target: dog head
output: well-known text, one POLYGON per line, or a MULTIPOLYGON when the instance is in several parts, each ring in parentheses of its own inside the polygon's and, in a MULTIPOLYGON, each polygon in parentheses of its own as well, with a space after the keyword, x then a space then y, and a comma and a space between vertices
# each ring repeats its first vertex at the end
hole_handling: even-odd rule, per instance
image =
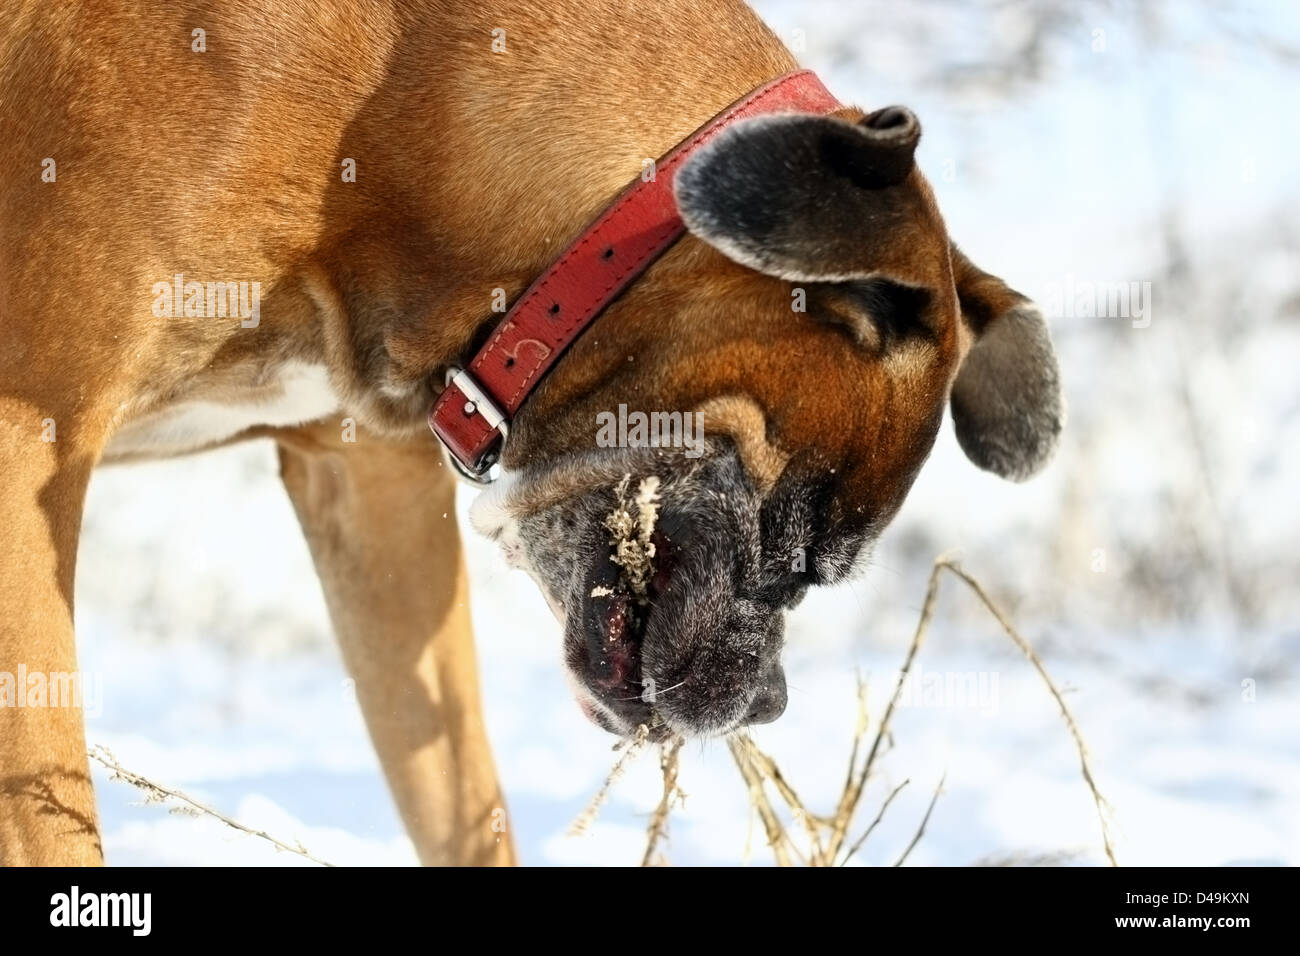
POLYGON ((514 423, 502 480, 473 506, 474 525, 501 542, 512 562, 532 572, 565 628, 565 659, 585 712, 605 728, 624 735, 644 723, 654 732, 714 734, 779 717, 787 699, 780 661, 784 614, 811 586, 836 583, 851 575, 897 510, 934 442, 947 403, 963 450, 979 466, 1018 481, 1032 474, 1049 458, 1063 421, 1057 366, 1044 320, 1025 298, 970 263, 952 244, 914 155, 921 129, 910 111, 895 106, 866 115, 848 109, 834 116, 779 115, 738 122, 689 159, 674 181, 679 210, 690 232, 588 330, 534 394, 514 423))

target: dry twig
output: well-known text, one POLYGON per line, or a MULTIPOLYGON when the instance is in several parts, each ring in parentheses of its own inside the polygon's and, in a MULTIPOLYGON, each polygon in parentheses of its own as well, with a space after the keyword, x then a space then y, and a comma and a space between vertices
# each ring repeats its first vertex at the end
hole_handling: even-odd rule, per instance
POLYGON ((88 750, 88 756, 111 771, 111 779, 123 781, 145 792, 148 802, 179 801, 182 807, 175 808, 199 815, 210 816, 238 831, 268 841, 281 851, 296 854, 320 865, 330 867, 334 865, 311 854, 300 842, 295 845, 291 845, 270 835, 264 831, 251 828, 199 802, 181 791, 166 787, 122 767, 106 747, 97 745, 88 750))
MULTIPOLYGON (((1097 808, 1105 854, 1111 865, 1117 865, 1107 815, 1108 807, 1097 786, 1091 770, 1081 732, 1061 694, 1036 653, 978 582, 951 559, 941 557, 936 561, 929 578, 921 613, 900 674, 862 764, 858 760, 869 724, 865 685, 859 680, 859 714, 845 783, 834 813, 829 819, 811 814, 783 778, 775 762, 746 737, 744 745, 732 745, 732 753, 746 781, 753 803, 767 831, 769 844, 775 847, 789 844, 791 851, 798 852, 767 800, 763 784, 770 781, 794 814, 809 828, 810 865, 844 865, 865 843, 906 781, 894 789, 883 802, 876 817, 859 838, 845 850, 844 842, 876 763, 889 744, 891 723, 902 691, 933 619, 942 573, 947 571, 969 586, 1042 679, 1057 704, 1078 752, 1082 773, 1097 808), (823 843, 817 836, 818 828, 829 830, 823 843)), ((902 865, 922 837, 943 786, 942 778, 914 837, 894 866, 902 865)), ((779 865, 789 865, 789 854, 776 858, 779 865)))
POLYGON ((742 738, 733 736, 728 739, 728 746, 749 790, 751 804, 764 826, 768 843, 779 866, 792 866, 790 853, 793 848, 789 843, 786 833, 763 787, 763 777, 751 762, 742 738))
POLYGON ((624 774, 628 765, 643 749, 648 738, 649 728, 645 723, 638 727, 635 737, 631 738, 623 748, 623 752, 606 778, 600 789, 577 819, 572 824, 568 832, 568 836, 584 836, 597 817, 613 786, 624 774))
POLYGON ((941 778, 922 819, 915 835, 899 859, 894 863, 894 867, 901 867, 923 835, 926 827, 942 789, 943 784, 946 777, 946 772, 941 778))
POLYGON ((1114 851, 1107 815, 1111 810, 1099 791, 1090 767, 1085 743, 1077 724, 1062 695, 1047 672, 1041 660, 1026 639, 1018 633, 1001 610, 987 594, 979 582, 952 561, 942 559, 936 563, 931 580, 936 581, 940 571, 946 569, 966 583, 995 618, 1008 636, 1033 666, 1048 688, 1059 708, 1063 719, 1075 743, 1080 761, 1082 775, 1092 795, 1098 816, 1105 853, 1111 865, 1118 866, 1114 851))
POLYGON ((884 814, 895 797, 910 783, 910 779, 906 779, 893 789, 883 803, 877 815, 861 836, 849 849, 839 862, 838 866, 844 866, 848 861, 867 840, 883 818, 884 814))
POLYGON ((668 817, 674 800, 682 801, 684 796, 677 783, 679 768, 679 754, 685 738, 678 736, 664 743, 661 748, 660 764, 663 777, 663 793, 660 801, 653 813, 647 829, 647 845, 641 864, 644 868, 653 864, 655 852, 659 844, 666 836, 668 817))
MULTIPOLYGON (((1117 865, 1107 815, 1109 808, 1096 785, 1080 730, 1057 687, 1034 650, 978 582, 949 558, 939 557, 932 568, 920 616, 894 690, 887 703, 864 758, 859 761, 870 725, 865 684, 859 679, 859 710, 845 782, 834 812, 829 817, 810 812, 774 761, 745 734, 728 737, 728 747, 747 788, 751 806, 763 827, 777 865, 843 866, 858 852, 883 819, 884 814, 908 780, 893 789, 884 800, 875 818, 856 841, 846 847, 848 833, 878 760, 892 745, 891 724, 900 698, 933 618, 942 574, 947 571, 969 586, 1039 675, 1056 702, 1077 749, 1083 776, 1097 808, 1105 854, 1111 865, 1117 865), (782 822, 766 788, 768 783, 806 830, 808 851, 806 858, 782 822)), ((677 757, 682 741, 677 739, 665 745, 660 765, 664 776, 664 793, 651 819, 643 865, 648 865, 665 833, 673 799, 679 795, 677 757)), ((631 757, 643 747, 648 729, 643 726, 625 751, 598 794, 572 831, 583 832, 631 757)), ((923 836, 946 779, 941 778, 914 836, 893 866, 902 866, 923 836)))

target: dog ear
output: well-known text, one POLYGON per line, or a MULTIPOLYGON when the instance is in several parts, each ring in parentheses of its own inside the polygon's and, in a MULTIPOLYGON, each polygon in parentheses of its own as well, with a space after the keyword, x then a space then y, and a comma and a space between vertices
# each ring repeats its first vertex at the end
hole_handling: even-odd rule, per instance
POLYGON ((686 161, 673 181, 679 212, 689 230, 736 262, 762 272, 792 281, 841 281, 873 275, 876 263, 871 249, 885 241, 898 241, 911 222, 912 201, 895 187, 911 174, 921 127, 912 113, 901 107, 889 107, 870 114, 857 123, 826 116, 783 114, 747 119, 728 128, 686 161))
POLYGON ((950 403, 957 438, 967 457, 981 468, 1018 482, 1029 478, 1049 460, 1063 426, 1065 414, 1057 362, 1047 325, 1039 309, 1025 297, 1008 288, 1001 280, 978 269, 954 246, 952 250, 953 271, 963 321, 975 339, 960 368, 953 386, 950 403))

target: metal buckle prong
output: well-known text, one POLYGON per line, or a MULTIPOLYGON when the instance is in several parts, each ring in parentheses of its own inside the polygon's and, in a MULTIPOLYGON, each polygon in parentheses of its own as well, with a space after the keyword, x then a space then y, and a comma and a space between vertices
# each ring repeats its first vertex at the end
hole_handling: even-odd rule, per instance
POLYGON ((471 484, 482 487, 489 485, 495 480, 490 474, 491 467, 500 459, 500 453, 509 435, 509 423, 505 415, 485 392, 469 372, 461 368, 453 366, 446 371, 445 386, 455 386, 467 399, 464 409, 465 415, 480 414, 490 427, 501 432, 502 444, 481 471, 464 464, 439 436, 445 455, 458 475, 471 484))
POLYGON ((457 367, 452 367, 447 370, 446 384, 456 386, 467 399, 465 409, 466 415, 478 413, 487 421, 490 427, 501 431, 504 440, 508 435, 508 422, 505 415, 482 389, 478 383, 468 371, 457 367))

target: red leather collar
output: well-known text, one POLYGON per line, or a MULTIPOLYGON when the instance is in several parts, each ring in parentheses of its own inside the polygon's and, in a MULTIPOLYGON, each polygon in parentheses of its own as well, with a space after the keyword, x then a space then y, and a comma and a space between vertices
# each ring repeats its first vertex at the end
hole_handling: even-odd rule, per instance
POLYGON ((811 71, 799 71, 771 81, 725 109, 657 162, 653 179, 638 178, 591 223, 527 289, 466 369, 449 369, 446 386, 432 407, 428 423, 462 476, 476 483, 487 483, 490 468, 499 460, 510 422, 526 398, 563 353, 603 310, 681 236, 685 228, 677 212, 673 189, 674 175, 688 157, 734 121, 754 116, 782 112, 828 113, 841 106, 811 71))

